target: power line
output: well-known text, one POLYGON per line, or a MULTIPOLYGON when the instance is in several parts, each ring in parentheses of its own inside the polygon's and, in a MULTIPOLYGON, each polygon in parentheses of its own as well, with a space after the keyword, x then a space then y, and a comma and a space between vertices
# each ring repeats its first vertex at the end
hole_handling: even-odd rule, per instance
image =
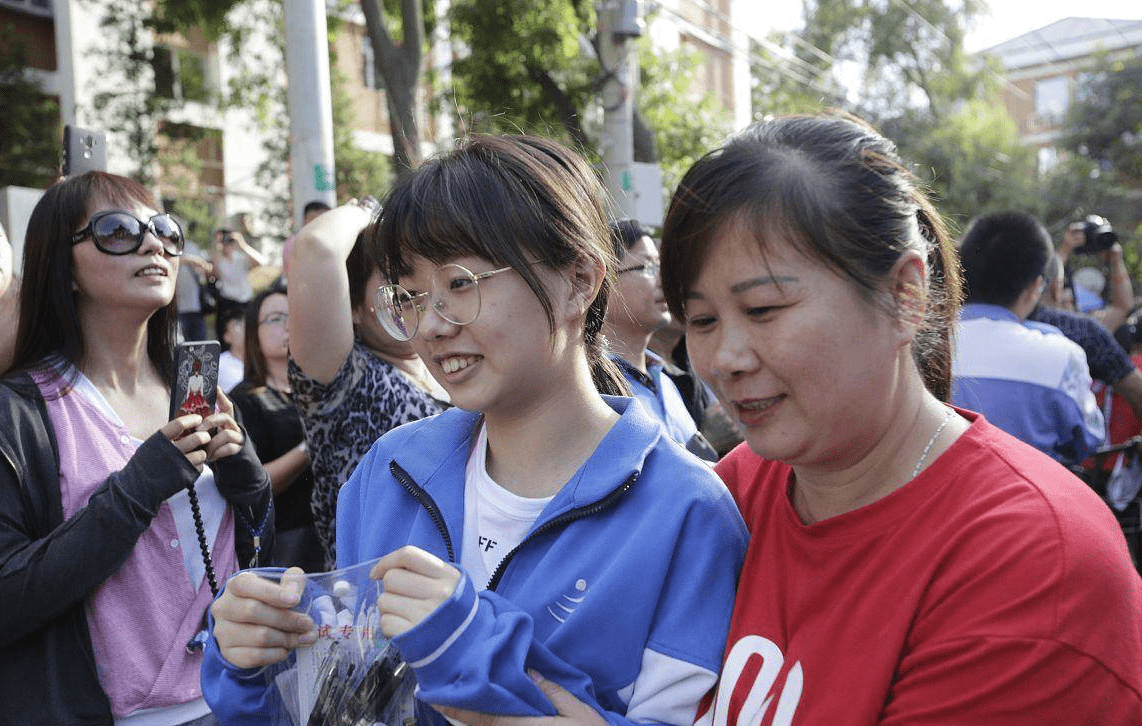
MULTIPOLYGON (((736 25, 723 13, 702 0, 690 0, 691 3, 700 2, 712 12, 726 20, 731 30, 740 32, 746 37, 785 61, 790 65, 778 65, 769 59, 755 54, 752 48, 742 48, 734 40, 710 28, 703 27, 674 9, 661 4, 657 7, 686 24, 700 29, 719 41, 724 48, 732 52, 739 52, 751 62, 756 63, 787 78, 811 90, 831 96, 837 94, 837 89, 822 85, 819 79, 814 77, 820 75, 823 71, 793 54, 788 50, 766 39, 760 39, 736 25), (808 76, 794 69, 793 65, 799 66, 812 75, 808 76)), ((818 48, 814 48, 818 56, 833 60, 831 56, 818 48)), ((811 45, 801 39, 805 45, 811 45)))

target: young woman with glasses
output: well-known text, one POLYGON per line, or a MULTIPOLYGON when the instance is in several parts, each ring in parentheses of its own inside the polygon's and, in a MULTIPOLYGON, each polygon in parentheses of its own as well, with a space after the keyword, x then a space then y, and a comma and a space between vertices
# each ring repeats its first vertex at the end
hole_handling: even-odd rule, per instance
POLYGON ((274 493, 275 525, 275 545, 267 563, 282 566, 296 565, 311 571, 324 569, 325 555, 315 527, 311 503, 313 476, 301 418, 293 400, 287 372, 289 351, 289 323, 288 300, 285 288, 276 285, 257 294, 247 307, 244 327, 245 375, 230 395, 259 457, 269 475, 274 493))
MULTIPOLYGON (((385 587, 377 602, 381 626, 416 673, 420 701, 435 706, 463 706, 498 713, 554 714, 553 706, 528 674, 533 668, 549 674, 616 725, 647 721, 689 726, 718 666, 745 539, 743 524, 728 494, 706 465, 682 449, 635 399, 604 394, 622 392, 621 378, 599 338, 614 272, 600 184, 585 160, 555 142, 533 137, 478 137, 418 168, 390 194, 371 240, 389 280, 373 297, 375 310, 392 337, 408 339, 457 408, 399 428, 379 439, 340 493, 338 512, 338 553, 341 566, 382 558, 372 571, 385 587)), ((203 674, 209 700, 222 719, 252 718, 246 704, 265 702, 278 665, 295 646, 313 641, 312 621, 288 609, 298 592, 250 574, 234 578, 213 608, 215 625, 203 674)), ((423 725, 445 723, 440 713, 425 711, 423 725)))
POLYGON ((269 482, 221 392, 216 414, 168 417, 173 346, 177 320, 173 299, 183 235, 176 221, 161 212, 148 190, 131 180, 98 171, 60 181, 46 191, 30 216, 24 251, 24 273, 13 371, 0 382, 0 572, 0 703, 5 704, 0 722, 36 724, 89 723, 214 724, 199 688, 200 651, 191 642, 202 626, 215 584, 255 559, 254 534, 266 548, 272 541, 269 482))

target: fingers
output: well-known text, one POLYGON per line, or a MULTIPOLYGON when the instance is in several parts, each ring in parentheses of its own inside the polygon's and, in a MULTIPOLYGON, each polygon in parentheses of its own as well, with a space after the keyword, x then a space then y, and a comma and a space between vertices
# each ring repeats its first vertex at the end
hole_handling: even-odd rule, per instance
POLYGON ((210 440, 210 436, 207 432, 197 430, 202 422, 202 417, 196 414, 188 414, 175 418, 159 429, 159 433, 168 439, 187 459, 197 470, 201 471, 207 459, 207 454, 203 449, 210 440))
POLYGON ((548 698, 556 709, 559 715, 571 719, 579 726, 604 726, 608 722, 590 705, 580 700, 556 682, 544 678, 537 672, 533 670, 528 671, 532 679, 548 698))
POLYGON ((224 592, 212 605, 211 612, 215 620, 213 632, 223 657, 236 666, 243 668, 259 667, 280 661, 299 645, 312 642, 314 623, 308 615, 290 610, 298 604, 303 586, 303 573, 297 568, 290 568, 279 584, 251 573, 241 573, 230 580, 224 592))
POLYGON ((377 605, 381 615, 380 625, 383 633, 388 637, 400 635, 422 622, 453 595, 460 580, 459 570, 433 555, 417 547, 406 546, 383 557, 371 570, 370 577, 383 581, 383 590, 377 600, 377 605))
POLYGON ((165 437, 173 441, 179 438, 185 433, 194 429, 201 423, 202 417, 196 414, 186 414, 173 419, 160 428, 159 431, 165 437))
POLYGON ((329 234, 351 233, 354 237, 371 221, 370 212, 358 204, 354 199, 347 203, 331 210, 314 219, 306 228, 311 232, 319 235, 329 234))
POLYGON ((233 403, 221 388, 216 390, 216 406, 219 412, 231 415, 232 417, 234 410, 233 403))
POLYGON ((384 556, 375 564, 370 573, 370 577, 374 579, 383 579, 389 571, 399 569, 436 579, 445 579, 453 576, 458 583, 459 577, 459 571, 440 558, 418 547, 411 545, 406 545, 384 556))
POLYGON ((236 454, 240 451, 245 440, 244 433, 233 417, 231 412, 220 411, 207 417, 198 427, 200 431, 208 432, 209 438, 205 447, 206 459, 212 461, 236 454))

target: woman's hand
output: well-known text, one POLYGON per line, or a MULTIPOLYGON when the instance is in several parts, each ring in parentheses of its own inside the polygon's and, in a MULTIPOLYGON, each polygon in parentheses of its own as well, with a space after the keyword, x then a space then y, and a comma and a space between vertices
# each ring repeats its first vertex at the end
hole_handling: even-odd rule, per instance
POLYGON ((230 579, 223 593, 210 607, 214 620, 213 635, 218 643, 221 655, 230 663, 241 668, 254 668, 272 664, 285 659, 295 647, 315 642, 314 622, 309 616, 292 610, 299 602, 305 586, 304 573, 300 568, 294 567, 284 572, 279 583, 248 572, 241 573, 230 579))
POLYGON ((391 638, 406 632, 420 623, 451 597, 460 581, 459 570, 433 555, 417 547, 409 545, 401 548, 380 559, 370 572, 370 578, 382 580, 384 586, 382 594, 377 598, 377 607, 381 614, 380 626, 385 636, 391 638))
POLYGON ((608 722, 591 706, 579 700, 555 682, 547 680, 534 671, 528 673, 557 710, 557 715, 552 717, 536 717, 506 716, 465 710, 447 706, 432 706, 439 712, 449 718, 470 726, 607 726, 608 722))
POLYGON ((199 424, 198 429, 209 433, 210 439, 206 446, 207 461, 214 461, 239 453, 242 449, 245 437, 241 428, 233 417, 234 409, 232 402, 220 388, 217 392, 217 412, 207 417, 199 424))
POLYGON ((200 429, 203 418, 196 414, 186 414, 173 419, 159 429, 159 433, 169 440, 174 446, 180 450, 187 459, 200 473, 207 459, 206 447, 211 440, 210 434, 200 429))

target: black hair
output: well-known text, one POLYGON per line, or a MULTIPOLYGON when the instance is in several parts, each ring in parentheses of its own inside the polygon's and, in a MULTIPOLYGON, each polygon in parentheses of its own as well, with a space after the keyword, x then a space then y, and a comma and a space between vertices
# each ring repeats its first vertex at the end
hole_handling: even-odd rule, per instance
MULTIPOLYGON (((161 207, 148 189, 135 180, 101 171, 91 171, 80 175, 63 177, 46 190, 32 211, 25 236, 23 278, 20 290, 18 327, 12 369, 27 370, 37 367, 48 355, 57 354, 78 367, 87 353, 84 333, 77 316, 73 284, 74 276, 72 235, 86 224, 96 206, 101 204, 128 207, 137 203, 161 212, 161 207)), ((171 302, 153 313, 147 321, 147 354, 151 363, 164 378, 170 376, 178 321, 176 300, 173 295, 171 302)))
POLYGON ((320 200, 312 200, 307 202, 303 208, 303 217, 314 211, 323 212, 331 210, 331 206, 325 202, 320 200))
POLYGON ((943 221, 895 151, 895 145, 865 122, 845 115, 783 116, 755 124, 729 140, 725 146, 704 156, 689 169, 674 192, 664 224, 661 247, 663 292, 675 319, 685 320, 684 301, 721 231, 739 223, 753 232, 761 248, 767 236, 778 232, 803 254, 818 261, 850 281, 866 299, 899 315, 899 308, 883 295, 886 277, 904 253, 915 250, 927 262, 929 279, 925 318, 913 344, 913 356, 929 390, 945 402, 950 394, 951 368, 950 331, 958 313, 961 294, 954 247, 943 221))
POLYGON ((652 230, 638 220, 629 218, 609 221, 608 225, 611 231, 611 238, 616 259, 620 260, 624 258, 627 252, 644 236, 652 236, 652 230))
POLYGON ((266 386, 268 366, 261 345, 259 335, 259 323, 262 306, 266 299, 274 295, 288 295, 284 284, 266 288, 256 295, 244 308, 245 325, 244 336, 244 372, 243 383, 248 384, 256 388, 266 386))
POLYGON ((372 251, 388 278, 394 281, 411 271, 410 259, 419 257, 438 264, 472 254, 498 266, 513 266, 535 294, 554 330, 553 304, 535 268, 541 265, 564 272, 587 260, 602 262, 606 271, 601 288, 588 309, 584 329, 584 339, 595 385, 601 393, 628 395, 629 391, 618 367, 607 357, 601 330, 615 270, 605 212, 605 192, 598 177, 582 156, 554 140, 524 135, 515 136, 474 135, 463 142, 454 150, 427 160, 390 191, 374 228, 367 230, 372 251))
POLYGON ((991 304, 1010 308, 1019 298, 1021 294, 1041 276, 1045 278, 1053 271, 1049 267, 1054 254, 1052 240, 1045 226, 1030 214, 1017 211, 1004 211, 983 215, 973 220, 964 233, 959 250, 968 302, 991 304))

